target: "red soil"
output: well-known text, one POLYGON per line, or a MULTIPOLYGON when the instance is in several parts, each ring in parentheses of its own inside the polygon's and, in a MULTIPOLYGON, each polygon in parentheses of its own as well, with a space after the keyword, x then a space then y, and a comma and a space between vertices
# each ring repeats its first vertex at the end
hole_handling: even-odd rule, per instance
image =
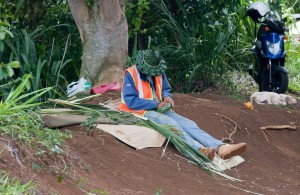
MULTIPOLYGON (((243 103, 249 100, 249 97, 238 99, 229 98, 214 92, 195 94, 174 94, 175 106, 174 111, 193 120, 202 128, 215 137, 221 139, 227 137, 232 126, 222 115, 234 121, 239 127, 237 131, 232 137, 235 142, 246 142, 248 147, 246 151, 242 156, 246 161, 234 169, 226 171, 227 174, 244 181, 238 182, 227 181, 222 178, 215 179, 195 165, 182 158, 181 154, 170 143, 167 148, 165 157, 160 158, 163 148, 150 148, 139 150, 135 150, 105 132, 96 131, 91 135, 86 135, 83 127, 78 125, 64 128, 73 131, 73 138, 66 141, 65 153, 59 157, 51 156, 42 159, 47 169, 35 170, 30 159, 30 152, 23 152, 22 159, 25 168, 21 169, 14 158, 13 159, 5 149, 0 156, 0 168, 9 172, 14 176, 18 176, 24 181, 33 180, 37 182, 38 188, 38 193, 45 194, 51 193, 66 194, 85 194, 93 190, 95 194, 156 194, 214 194, 248 194, 252 192, 264 194, 300 194, 300 104, 286 107, 270 105, 255 105, 253 110, 245 109, 243 103), (289 125, 294 123, 297 127, 296 131, 286 130, 269 130, 270 135, 266 134, 267 140, 259 127, 273 125, 289 125)), ((105 101, 108 97, 117 98, 119 94, 109 93, 90 102, 97 103, 105 101)))

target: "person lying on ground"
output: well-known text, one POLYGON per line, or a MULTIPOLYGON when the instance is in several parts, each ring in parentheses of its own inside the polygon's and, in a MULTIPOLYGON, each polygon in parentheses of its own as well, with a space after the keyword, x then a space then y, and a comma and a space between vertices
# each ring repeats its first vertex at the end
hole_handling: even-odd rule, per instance
POLYGON ((166 65, 165 61, 160 56, 159 52, 156 50, 148 50, 140 50, 136 57, 137 64, 125 70, 122 90, 121 95, 122 103, 120 107, 121 111, 129 112, 143 116, 153 121, 163 125, 167 125, 180 131, 180 137, 195 149, 212 161, 216 153, 223 159, 228 159, 234 156, 239 155, 246 150, 246 143, 230 144, 225 144, 220 140, 216 139, 206 132, 201 129, 195 122, 176 113, 171 109, 163 114, 156 110, 163 107, 168 103, 174 108, 174 100, 172 99, 171 88, 165 73, 166 65))

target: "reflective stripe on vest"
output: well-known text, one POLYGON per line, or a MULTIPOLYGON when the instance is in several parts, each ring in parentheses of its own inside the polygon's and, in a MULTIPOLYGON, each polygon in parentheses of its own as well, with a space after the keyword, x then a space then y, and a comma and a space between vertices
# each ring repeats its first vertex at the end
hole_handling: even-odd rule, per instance
POLYGON ((139 98, 144 98, 144 95, 142 87, 142 82, 140 76, 140 74, 136 67, 136 65, 133 65, 133 67, 135 70, 137 78, 138 84, 137 82, 138 86, 139 98))

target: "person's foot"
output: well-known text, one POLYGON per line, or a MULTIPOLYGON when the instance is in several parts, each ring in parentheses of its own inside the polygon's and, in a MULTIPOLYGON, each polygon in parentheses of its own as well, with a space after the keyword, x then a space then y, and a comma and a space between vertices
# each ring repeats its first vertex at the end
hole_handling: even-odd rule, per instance
POLYGON ((207 147, 203 147, 199 149, 199 152, 203 154, 205 156, 212 161, 214 159, 215 153, 215 149, 213 147, 205 148, 207 147))
POLYGON ((242 153, 246 150, 246 143, 239 143, 237 144, 225 144, 220 146, 218 150, 218 154, 220 158, 224 159, 228 159, 234 156, 240 155, 242 153))

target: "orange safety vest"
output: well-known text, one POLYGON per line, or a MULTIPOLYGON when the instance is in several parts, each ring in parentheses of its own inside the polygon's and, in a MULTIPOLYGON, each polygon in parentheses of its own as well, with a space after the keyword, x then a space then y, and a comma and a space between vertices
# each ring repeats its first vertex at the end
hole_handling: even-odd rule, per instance
MULTIPOLYGON (((149 99, 152 100, 154 99, 152 90, 150 85, 147 81, 143 80, 140 78, 140 74, 135 65, 133 65, 133 66, 124 71, 124 78, 127 72, 129 72, 133 79, 135 86, 135 87, 139 94, 139 98, 149 99)), ((161 75, 159 76, 155 76, 154 79, 155 85, 156 91, 155 89, 156 95, 159 101, 162 101, 162 77, 161 75)), ((122 100, 121 106, 120 106, 119 110, 133 113, 139 115, 144 115, 146 112, 146 110, 133 110, 128 107, 125 103, 124 99, 123 98, 123 94, 121 94, 122 100)))

